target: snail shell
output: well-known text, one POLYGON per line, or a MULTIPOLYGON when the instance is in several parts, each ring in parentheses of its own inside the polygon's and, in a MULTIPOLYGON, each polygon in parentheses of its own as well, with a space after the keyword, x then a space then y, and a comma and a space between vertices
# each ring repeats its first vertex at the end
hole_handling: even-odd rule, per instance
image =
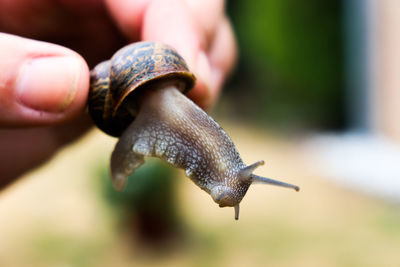
POLYGON ((155 83, 161 81, 175 81, 179 89, 184 93, 190 90, 193 86, 195 82, 195 76, 189 71, 185 61, 175 50, 168 46, 163 44, 151 42, 137 42, 121 49, 114 54, 111 59, 98 64, 91 72, 91 89, 89 93, 89 112, 96 125, 107 134, 118 137, 136 117, 138 110, 138 106, 139 95, 145 87, 150 87, 155 83))
POLYGON ((122 190, 128 177, 144 162, 144 156, 159 157, 176 167, 184 169, 186 174, 195 184, 208 193, 220 207, 230 206, 235 208, 235 220, 239 215, 239 204, 253 182, 276 185, 291 188, 298 191, 299 187, 275 180, 254 175, 253 171, 265 162, 260 161, 248 166, 244 164, 232 141, 222 128, 206 113, 183 94, 193 86, 195 80, 183 59, 169 46, 152 42, 140 42, 122 48, 110 60, 99 64, 91 73, 91 89, 89 97, 89 111, 96 125, 108 134, 120 137, 111 157, 111 169, 113 184, 117 190, 122 190))

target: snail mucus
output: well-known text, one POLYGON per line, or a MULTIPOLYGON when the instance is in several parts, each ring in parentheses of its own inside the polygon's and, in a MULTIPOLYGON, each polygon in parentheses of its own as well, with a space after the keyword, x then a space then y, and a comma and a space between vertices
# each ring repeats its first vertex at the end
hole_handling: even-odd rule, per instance
POLYGON ((119 138, 111 157, 111 174, 114 187, 118 190, 123 190, 128 176, 143 164, 145 156, 161 158, 176 167, 184 169, 186 175, 198 186, 209 194, 220 207, 234 207, 236 221, 239 216, 239 204, 252 183, 270 184, 299 190, 298 186, 255 175, 253 171, 265 162, 260 161, 248 166, 244 164, 232 141, 220 126, 205 112, 188 98, 184 94, 194 86, 195 78, 188 68, 183 58, 172 48, 163 44, 152 42, 138 42, 124 47, 115 53, 110 60, 98 64, 91 72, 91 87, 89 95, 89 112, 96 125, 108 134, 119 138))

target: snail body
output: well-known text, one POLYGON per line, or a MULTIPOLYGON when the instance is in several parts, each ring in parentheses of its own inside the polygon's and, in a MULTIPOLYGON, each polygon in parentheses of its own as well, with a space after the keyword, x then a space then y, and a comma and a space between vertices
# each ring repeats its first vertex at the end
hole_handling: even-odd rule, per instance
POLYGON ((263 160, 247 167, 243 162, 232 141, 222 128, 204 111, 184 95, 194 84, 195 78, 189 71, 183 59, 171 48, 165 45, 151 42, 139 42, 123 48, 114 55, 111 60, 99 64, 91 73, 91 91, 89 97, 89 111, 98 127, 109 134, 120 137, 111 157, 111 171, 114 188, 122 191, 128 176, 144 163, 144 156, 159 157, 176 167, 184 169, 186 174, 195 184, 208 193, 220 207, 235 207, 235 220, 239 215, 239 204, 253 182, 267 183, 299 190, 297 186, 258 176, 253 174, 254 169, 263 164, 263 160))

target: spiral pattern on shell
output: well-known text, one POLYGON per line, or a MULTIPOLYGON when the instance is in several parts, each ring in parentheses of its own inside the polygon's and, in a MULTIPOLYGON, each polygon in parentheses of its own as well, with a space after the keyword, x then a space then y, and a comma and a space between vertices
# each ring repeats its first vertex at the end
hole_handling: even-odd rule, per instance
POLYGON ((151 90, 151 86, 159 82, 169 81, 177 83, 178 87, 185 93, 191 89, 194 85, 195 79, 194 75, 190 72, 185 61, 174 49, 167 45, 153 42, 139 42, 128 45, 122 48, 115 53, 110 60, 99 63, 91 72, 91 76, 89 96, 89 112, 93 120, 100 129, 110 135, 118 137, 135 118, 140 106, 140 100, 139 95, 142 90, 151 90))

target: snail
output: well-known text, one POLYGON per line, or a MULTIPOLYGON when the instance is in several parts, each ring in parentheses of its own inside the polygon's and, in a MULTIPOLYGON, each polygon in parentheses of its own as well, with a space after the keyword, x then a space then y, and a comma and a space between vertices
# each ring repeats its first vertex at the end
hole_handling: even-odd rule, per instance
POLYGON ((172 48, 163 44, 152 42, 138 42, 124 47, 115 53, 110 60, 98 64, 91 72, 91 87, 89 95, 89 112, 96 125, 106 133, 119 138, 111 157, 111 174, 114 187, 118 190, 123 190, 128 176, 144 163, 144 156, 161 158, 176 167, 184 169, 186 175, 198 186, 209 194, 220 207, 234 207, 236 221, 239 216, 239 204, 252 183, 270 184, 299 190, 298 186, 255 175, 253 171, 265 162, 259 161, 249 166, 245 165, 230 138, 218 124, 204 111, 184 95, 194 86, 195 78, 188 68, 183 58, 172 48))

